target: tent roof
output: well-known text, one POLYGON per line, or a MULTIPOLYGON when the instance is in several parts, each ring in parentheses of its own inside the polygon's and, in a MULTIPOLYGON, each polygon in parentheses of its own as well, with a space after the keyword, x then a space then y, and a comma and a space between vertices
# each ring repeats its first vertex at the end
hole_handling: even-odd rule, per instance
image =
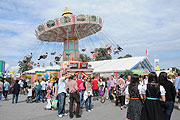
POLYGON ((40 67, 32 69, 33 70, 26 71, 23 73, 33 73, 41 71, 45 72, 47 70, 60 70, 60 67, 58 66, 48 66, 46 67, 40 67))
POLYGON ((93 67, 95 73, 99 73, 99 72, 103 73, 108 72, 122 72, 126 70, 130 70, 131 69, 140 62, 147 58, 148 57, 142 56, 140 57, 133 57, 120 59, 108 60, 101 61, 89 62, 90 65, 92 65, 92 69, 93 67))

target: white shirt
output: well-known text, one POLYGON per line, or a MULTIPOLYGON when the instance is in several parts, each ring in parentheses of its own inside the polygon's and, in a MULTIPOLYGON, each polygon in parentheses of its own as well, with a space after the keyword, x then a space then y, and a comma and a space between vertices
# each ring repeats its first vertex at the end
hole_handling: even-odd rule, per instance
MULTIPOLYGON (((130 86, 127 86, 125 90, 125 95, 129 95, 129 91, 128 87, 130 86)), ((141 94, 141 92, 142 86, 140 85, 138 85, 139 94, 141 94)))
POLYGON ((128 79, 125 84, 127 87, 130 83, 130 81, 128 79))
POLYGON ((61 77, 58 82, 58 86, 59 86, 58 90, 58 94, 62 93, 62 92, 66 93, 66 84, 65 77, 61 77))
POLYGON ((144 84, 147 85, 148 83, 148 79, 144 79, 144 84))
POLYGON ((100 87, 101 85, 105 86, 105 82, 101 81, 103 82, 100 82, 100 87))
MULTIPOLYGON (((148 85, 144 85, 141 90, 141 94, 146 94, 147 86, 148 85)), ((160 85, 160 91, 161 95, 165 95, 166 92, 163 86, 160 85)))
POLYGON ((31 96, 32 98, 32 89, 28 89, 28 96, 31 96))
POLYGON ((17 83, 20 85, 21 81, 21 80, 17 83))
POLYGON ((46 85, 45 81, 42 81, 41 84, 41 90, 46 90, 46 85))
POLYGON ((167 79, 170 81, 173 83, 173 79, 167 79))

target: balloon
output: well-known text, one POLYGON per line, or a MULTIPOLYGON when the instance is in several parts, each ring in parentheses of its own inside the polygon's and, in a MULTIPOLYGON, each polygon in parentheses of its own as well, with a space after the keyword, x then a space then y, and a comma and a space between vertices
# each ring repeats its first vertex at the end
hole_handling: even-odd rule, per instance
POLYGON ((46 74, 44 76, 47 80, 49 76, 50 75, 46 74))

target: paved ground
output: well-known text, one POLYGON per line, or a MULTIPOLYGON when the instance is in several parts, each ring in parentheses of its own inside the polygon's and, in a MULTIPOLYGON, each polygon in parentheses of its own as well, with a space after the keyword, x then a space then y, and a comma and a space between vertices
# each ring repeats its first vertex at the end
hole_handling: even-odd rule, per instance
MULTIPOLYGON (((0 120, 59 120, 57 119, 69 120, 69 117, 67 116, 60 118, 57 117, 57 111, 48 110, 44 110, 43 107, 44 105, 45 107, 46 103, 26 103, 25 100, 26 97, 24 95, 20 95, 19 99, 19 103, 15 104, 10 103, 12 102, 11 100, 5 101, 0 101, 0 120)), ((121 111, 119 107, 115 107, 110 101, 107 101, 103 104, 97 101, 93 101, 93 111, 88 113, 84 110, 82 112, 82 117, 78 120, 125 120, 126 113, 126 109, 122 110, 121 111)), ((176 108, 178 107, 175 107, 175 108, 172 115, 172 120, 179 120, 180 116, 180 110, 179 112, 176 108)), ((68 105, 66 105, 66 110, 68 110, 68 105)), ((11 96, 11 94, 9 97, 10 100, 11 96)), ((174 104, 177 105, 177 104, 178 103, 174 104)))

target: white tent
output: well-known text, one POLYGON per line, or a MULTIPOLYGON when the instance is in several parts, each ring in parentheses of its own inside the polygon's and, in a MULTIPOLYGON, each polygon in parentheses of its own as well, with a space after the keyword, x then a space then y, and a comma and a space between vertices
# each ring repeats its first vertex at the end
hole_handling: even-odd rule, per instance
POLYGON ((90 66, 91 64, 93 69, 94 69, 94 73, 107 73, 120 72, 124 72, 125 70, 129 70, 131 69, 139 63, 145 60, 145 59, 149 59, 145 56, 140 56, 142 57, 133 57, 120 59, 108 60, 101 61, 89 62, 90 66))
POLYGON ((47 70, 60 70, 60 66, 48 66, 46 67, 38 67, 28 71, 23 72, 26 73, 32 73, 41 72, 39 71, 44 72, 47 70))

